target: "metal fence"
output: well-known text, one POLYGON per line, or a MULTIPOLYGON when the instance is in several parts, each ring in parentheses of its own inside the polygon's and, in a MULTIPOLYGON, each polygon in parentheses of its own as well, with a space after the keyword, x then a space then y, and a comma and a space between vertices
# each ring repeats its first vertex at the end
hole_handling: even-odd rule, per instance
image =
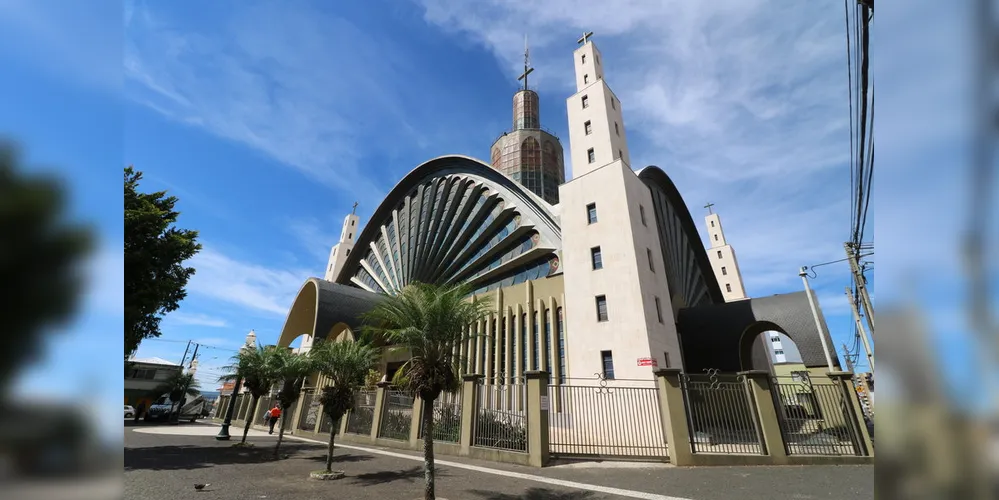
POLYGON ((409 440, 411 427, 414 402, 414 396, 408 392, 396 390, 386 390, 384 394, 383 414, 380 423, 378 437, 400 440, 409 440))
POLYGON ((516 392, 526 392, 526 386, 519 384, 513 385, 476 385, 478 408, 473 429, 473 446, 525 452, 528 450, 527 422, 526 413, 523 409, 511 408, 507 402, 516 399, 516 392))
POLYGON ((376 391, 372 390, 363 390, 358 393, 354 408, 347 415, 347 421, 346 432, 354 434, 361 434, 363 435, 371 433, 375 408, 376 398, 376 391))
MULTIPOLYGON (((434 400, 433 407, 433 439, 437 442, 459 443, 461 434, 461 422, 462 416, 461 393, 457 392, 455 393, 442 393, 434 400)), ((423 438, 423 421, 421 417, 419 422, 420 426, 419 437, 423 438)))
POLYGON ((668 457, 668 450, 663 431, 658 389, 654 387, 640 387, 641 383, 624 381, 612 382, 599 378, 573 381, 574 385, 552 385, 548 386, 549 412, 549 449, 552 456, 561 457, 584 457, 659 458, 668 457))
POLYGON ((681 381, 687 408, 692 452, 699 453, 746 454, 763 454, 762 450, 758 421, 746 377, 721 373, 717 370, 711 369, 704 375, 682 374, 681 381))
POLYGON ((773 377, 772 391, 786 448, 788 455, 861 455, 860 435, 853 413, 852 401, 847 400, 841 383, 827 379, 813 379, 809 377, 773 377))
POLYGON ((301 406, 302 410, 297 425, 298 430, 313 432, 316 428, 316 424, 321 416, 320 412, 321 408, 318 394, 310 390, 306 390, 302 396, 303 401, 301 406))

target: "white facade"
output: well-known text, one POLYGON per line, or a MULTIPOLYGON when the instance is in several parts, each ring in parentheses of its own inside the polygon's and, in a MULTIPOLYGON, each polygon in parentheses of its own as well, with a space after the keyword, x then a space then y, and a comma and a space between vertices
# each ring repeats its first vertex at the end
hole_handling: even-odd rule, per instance
POLYGON ((124 380, 124 389, 127 391, 132 390, 148 392, 156 389, 160 387, 174 375, 182 371, 182 366, 159 358, 134 358, 129 360, 132 365, 124 380))
POLYGON ((710 246, 708 253, 709 259, 725 301, 729 302, 737 300, 742 300, 747 298, 741 274, 734 250, 727 242, 723 230, 720 218, 717 213, 711 213, 705 217, 705 223, 707 227, 710 246))
POLYGON ((599 51, 592 41, 586 41, 583 45, 575 50, 573 54, 577 92, 566 100, 570 141, 570 149, 573 177, 576 178, 621 158, 629 170, 631 165, 620 102, 604 80, 602 62, 599 51))
POLYGON ((772 354, 774 363, 779 364, 789 362, 779 333, 774 331, 766 332, 766 336, 764 338, 770 349, 772 354))
POLYGON ((562 268, 564 272, 566 327, 571 339, 566 348, 567 370, 570 378, 590 378, 596 373, 606 373, 605 358, 610 354, 615 379, 650 379, 656 367, 681 367, 681 355, 666 279, 660 241, 652 208, 651 192, 630 167, 619 103, 604 81, 599 52, 593 43, 588 41, 574 53, 578 92, 568 99, 569 132, 574 174, 572 180, 560 186, 560 216, 562 232, 562 268), (590 99, 585 109, 580 104, 584 95, 590 99), (592 161, 588 152, 594 150, 592 161))
POLYGON ((334 281, 342 268, 354 246, 355 240, 361 229, 358 224, 359 218, 354 212, 345 217, 339 241, 331 250, 325 274, 324 279, 328 281, 334 281))

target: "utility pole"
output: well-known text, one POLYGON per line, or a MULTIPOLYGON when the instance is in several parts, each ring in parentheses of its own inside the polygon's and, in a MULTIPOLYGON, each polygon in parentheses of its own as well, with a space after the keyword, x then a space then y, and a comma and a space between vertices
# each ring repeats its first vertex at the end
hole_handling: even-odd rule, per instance
POLYGON ((865 351, 867 357, 870 370, 872 373, 874 370, 874 356, 865 330, 858 311, 856 302, 852 293, 849 287, 845 287, 845 293, 850 304, 858 334, 861 338, 865 351))
MULTIPOLYGON (((179 421, 179 416, 182 411, 184 403, 186 398, 187 392, 190 386, 190 382, 186 381, 178 403, 178 407, 175 414, 176 421, 179 421)), ((195 347, 194 351, 192 355, 192 364, 196 360, 200 344, 194 343, 195 347)), ((184 369, 183 362, 182 363, 182 374, 184 369)), ((192 342, 190 340, 188 348, 192 342)), ((186 362, 186 352, 184 357, 186 362)))
POLYGON ((874 313, 866 285, 866 281, 860 269, 857 259, 859 252, 859 246, 855 246, 853 243, 847 242, 844 246, 854 280, 862 301, 866 319, 872 338, 874 334, 874 313))
POLYGON ((847 344, 843 342, 842 346, 844 354, 844 358, 848 369, 852 374, 855 370, 854 365, 850 357, 850 353, 847 344))
POLYGON ((836 371, 833 364, 830 352, 830 348, 827 342, 826 337, 823 332, 822 324, 819 318, 808 280, 807 273, 807 267, 801 267, 799 273, 803 283, 811 310, 817 331, 821 341, 828 368, 830 372, 836 371))
POLYGON ((180 364, 183 372, 183 367, 186 361, 188 352, 189 352, 192 341, 189 340, 185 349, 185 352, 183 356, 180 364))

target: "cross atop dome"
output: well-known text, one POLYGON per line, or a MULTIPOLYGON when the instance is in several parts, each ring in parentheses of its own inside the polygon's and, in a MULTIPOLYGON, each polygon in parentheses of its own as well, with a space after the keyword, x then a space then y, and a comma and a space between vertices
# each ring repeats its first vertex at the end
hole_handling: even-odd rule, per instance
POLYGON ((524 84, 523 90, 528 90, 528 84, 527 77, 532 71, 533 73, 534 68, 530 67, 529 60, 529 51, 527 37, 525 33, 525 41, 524 64, 524 72, 518 77, 518 81, 523 80, 524 84))

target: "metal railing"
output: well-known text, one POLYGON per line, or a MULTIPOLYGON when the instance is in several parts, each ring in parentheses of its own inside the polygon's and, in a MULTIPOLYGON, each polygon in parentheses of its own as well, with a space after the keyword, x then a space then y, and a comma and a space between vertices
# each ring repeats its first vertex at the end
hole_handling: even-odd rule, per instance
POLYGON ((698 453, 745 454, 763 454, 756 413, 754 409, 747 378, 739 375, 723 374, 713 368, 703 375, 682 374, 681 381, 687 408, 692 452, 698 453))
POLYGON ((358 393, 354 408, 347 415, 347 421, 346 432, 354 434, 370 434, 372 429, 376 399, 376 391, 372 390, 363 390, 358 393))
MULTIPOLYGON (((439 397, 433 402, 433 419, 434 423, 433 432, 433 439, 438 442, 459 443, 461 434, 462 409, 460 392, 454 393, 441 393, 439 397)), ((423 434, 423 422, 421 418, 420 423, 421 428, 419 436, 422 438, 423 434)))
POLYGON ((509 401, 509 391, 523 390, 524 386, 514 385, 501 386, 491 385, 476 385, 478 406, 473 431, 473 446, 525 452, 528 450, 527 420, 525 411, 512 408, 500 409, 506 407, 500 402, 509 401))
MULTIPOLYGON (((580 380, 572 385, 549 385, 548 390, 550 404, 549 415, 549 449, 552 456, 655 458, 668 457, 668 450, 663 431, 658 388, 654 387, 636 387, 637 383, 632 383, 628 386, 617 385, 612 381, 597 378, 580 380)), ((651 386, 652 382, 642 381, 651 386)))
POLYGON ((795 379, 788 377, 773 377, 772 383, 774 402, 777 408, 778 418, 787 453, 791 455, 861 455, 860 437, 856 420, 853 416, 852 402, 846 399, 842 385, 832 380, 813 379, 809 377, 804 379, 795 379))
POLYGON ((378 437, 401 440, 409 440, 412 420, 412 415, 415 397, 410 393, 396 390, 386 390, 384 395, 383 412, 380 423, 378 437))

